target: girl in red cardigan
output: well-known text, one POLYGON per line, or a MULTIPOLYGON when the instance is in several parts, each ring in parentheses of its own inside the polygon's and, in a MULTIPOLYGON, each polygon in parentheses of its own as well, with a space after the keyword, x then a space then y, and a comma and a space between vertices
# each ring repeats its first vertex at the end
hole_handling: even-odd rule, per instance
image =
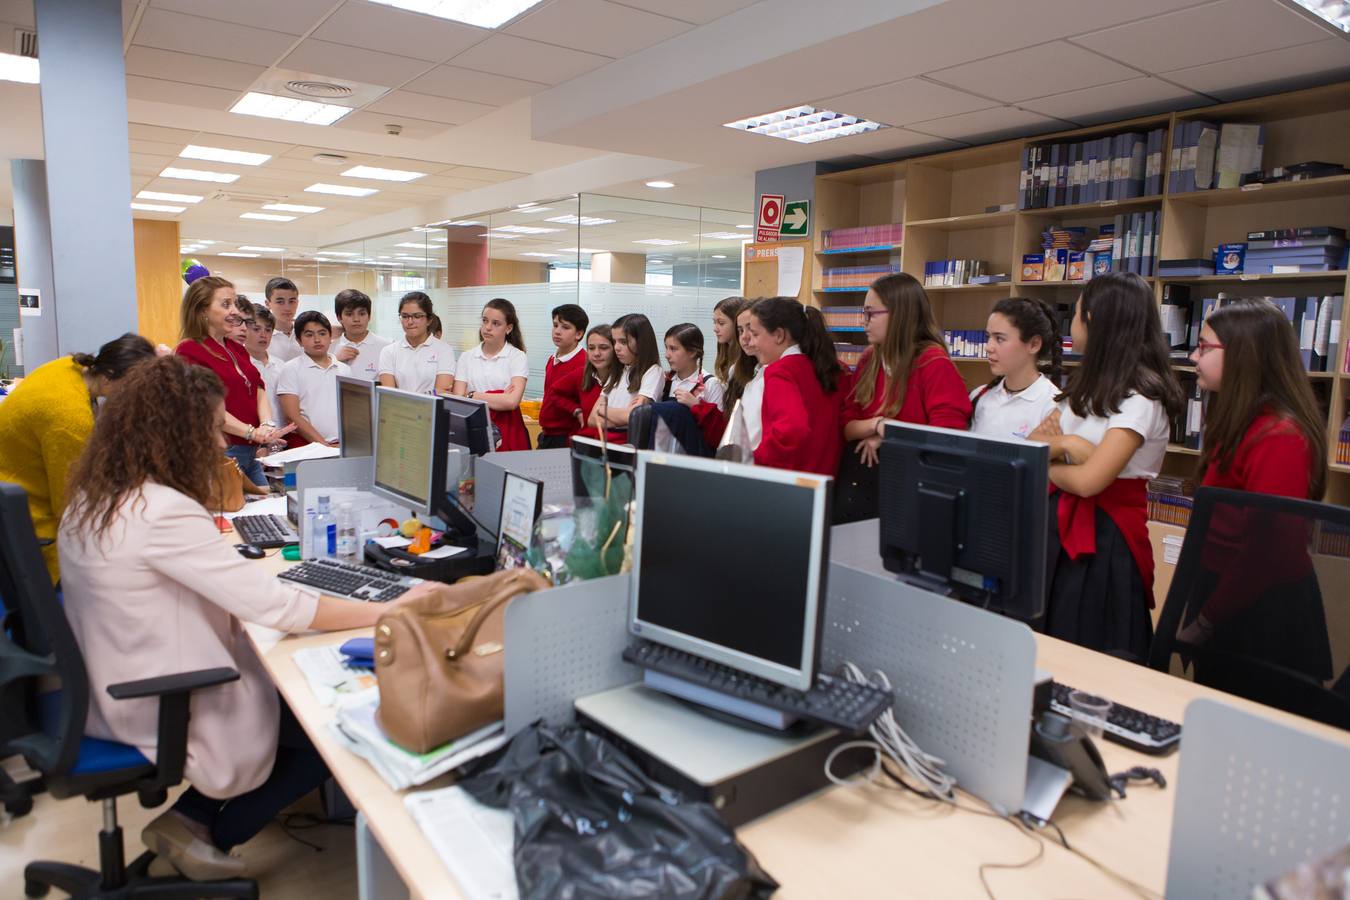
POLYGON ((877 517, 878 461, 882 424, 886 419, 963 430, 967 430, 973 409, 963 379, 950 359, 926 293, 918 281, 908 274, 898 273, 879 278, 870 286, 863 305, 868 348, 863 354, 850 389, 845 391, 843 411, 843 437, 848 443, 836 483, 833 520, 837 523, 877 517))
POLYGON ((580 429, 576 435, 598 439, 598 430, 589 424, 595 407, 604 388, 618 364, 615 353, 611 328, 608 324, 600 324, 590 328, 586 336, 586 360, 580 387, 581 406, 578 415, 580 429))
MULTIPOLYGON (((1210 314, 1200 329, 1198 346, 1191 354, 1200 388, 1210 393, 1203 431, 1204 451, 1197 469, 1200 485, 1317 500, 1323 495, 1327 471, 1325 423, 1303 366, 1296 334, 1282 312, 1264 298, 1230 300, 1210 314)), ((1333 675, 1323 600, 1308 551, 1310 520, 1220 504, 1213 509, 1201 559, 1201 571, 1180 622, 1179 639, 1203 650, 1255 657, 1327 682, 1333 675)), ((1196 681, 1231 690, 1235 687, 1215 678, 1205 652, 1193 654, 1196 681)))
POLYGON ((839 422, 838 386, 842 371, 821 312, 784 296, 757 300, 750 309, 747 326, 748 344, 763 367, 763 387, 758 411, 747 410, 747 420, 759 422, 758 439, 752 441, 754 462, 761 465, 831 476, 837 471, 842 444, 839 422))

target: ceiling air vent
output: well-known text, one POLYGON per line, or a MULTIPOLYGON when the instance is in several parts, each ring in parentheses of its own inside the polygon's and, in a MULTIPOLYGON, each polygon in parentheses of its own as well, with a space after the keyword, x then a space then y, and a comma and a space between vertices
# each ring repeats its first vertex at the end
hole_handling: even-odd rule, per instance
POLYGON ((303 96, 325 100, 350 97, 354 93, 352 88, 346 85, 331 82, 308 80, 290 80, 285 83, 286 89, 292 93, 303 96))
POLYGON ((209 196, 208 200, 245 204, 253 206, 262 204, 279 202, 284 199, 271 195, 253 194, 238 192, 217 191, 209 196))
POLYGON ((346 164, 348 160, 347 156, 331 153, 317 153, 312 157, 312 161, 318 164, 336 166, 346 164))
POLYGON ((15 28, 14 33, 14 51, 16 55, 32 58, 38 58, 38 49, 37 34, 32 31, 15 28))

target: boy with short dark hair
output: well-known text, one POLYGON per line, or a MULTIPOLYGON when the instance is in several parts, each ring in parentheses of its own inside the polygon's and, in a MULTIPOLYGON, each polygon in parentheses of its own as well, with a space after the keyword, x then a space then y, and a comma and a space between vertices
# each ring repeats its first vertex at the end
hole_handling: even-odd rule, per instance
POLYGON ((299 303, 299 291, 292 280, 282 277, 274 277, 268 281, 265 287, 266 306, 276 319, 274 340, 269 352, 285 362, 303 355, 296 337, 293 333, 294 322, 299 303))
POLYGON ((247 330, 244 343, 255 366, 263 379, 272 412, 272 420, 280 425, 286 424, 286 420, 280 408, 276 393, 278 378, 283 361, 269 352, 275 326, 275 319, 271 312, 263 305, 254 303, 252 323, 246 323, 247 330))
POLYGON ((589 319, 585 311, 577 304, 563 304, 552 310, 552 339, 557 351, 546 363, 544 390, 539 419, 541 431, 537 445, 539 449, 567 447, 572 436, 583 427, 577 413, 581 408, 581 382, 585 364, 582 342, 589 324, 589 319))
POLYGON ((369 331, 372 306, 370 297, 357 289, 345 289, 335 296, 335 307, 342 326, 342 333, 335 343, 335 358, 350 367, 353 376, 366 378, 374 383, 378 378, 380 353, 391 341, 369 331))
POLYGON ((330 356, 331 327, 326 316, 316 311, 306 311, 296 318, 293 326, 304 354, 283 364, 278 377, 277 398, 287 419, 296 425, 296 431, 304 442, 316 442, 337 445, 339 412, 337 401, 336 378, 340 375, 351 375, 350 368, 330 356))

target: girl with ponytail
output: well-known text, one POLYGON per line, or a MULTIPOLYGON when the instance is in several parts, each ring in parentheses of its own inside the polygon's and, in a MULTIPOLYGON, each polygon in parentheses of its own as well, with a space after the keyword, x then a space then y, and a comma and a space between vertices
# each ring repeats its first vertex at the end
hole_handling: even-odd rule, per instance
POLYGON ((820 310, 786 297, 761 298, 750 307, 745 344, 763 367, 763 390, 745 394, 742 405, 756 464, 833 476, 837 470, 842 446, 839 418, 838 390, 842 371, 820 310))
POLYGON ((1035 298, 1013 297, 997 301, 988 319, 987 356, 994 379, 988 384, 973 391, 971 395, 974 411, 971 427, 972 432, 998 437, 1026 438, 1055 408, 1062 357, 1062 341, 1057 327, 1055 310, 1048 302, 1035 298))

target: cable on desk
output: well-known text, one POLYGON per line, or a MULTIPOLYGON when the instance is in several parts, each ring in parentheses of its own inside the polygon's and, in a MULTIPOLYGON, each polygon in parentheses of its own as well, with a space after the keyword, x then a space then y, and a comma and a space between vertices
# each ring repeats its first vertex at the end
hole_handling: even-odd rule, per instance
POLYGON ((977 871, 983 888, 989 900, 997 900, 986 878, 986 871, 991 869, 1012 870, 1024 869, 1038 862, 1044 855, 1044 838, 1030 829, 1016 817, 1010 816, 998 817, 1008 822, 1020 833, 1024 834, 1036 844, 1036 853, 1028 859, 1018 863, 984 863, 979 866, 977 871))

